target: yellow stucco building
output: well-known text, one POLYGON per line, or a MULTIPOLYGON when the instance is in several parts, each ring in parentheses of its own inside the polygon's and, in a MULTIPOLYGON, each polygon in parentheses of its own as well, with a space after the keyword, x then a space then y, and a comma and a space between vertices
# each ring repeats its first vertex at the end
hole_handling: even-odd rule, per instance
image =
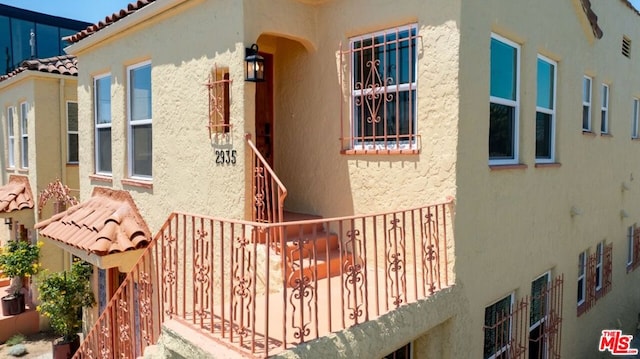
MULTIPOLYGON (((127 232, 129 240, 149 229, 154 239, 127 278, 111 277, 121 285, 80 350, 85 355, 98 351, 154 356, 189 355, 274 355, 283 357, 546 358, 598 358, 601 330, 616 329, 635 335, 639 305, 640 231, 635 229, 640 213, 638 157, 640 104, 639 13, 625 0, 510 1, 254 0, 143 0, 70 37, 67 52, 78 57, 80 199, 87 202, 98 186, 129 193, 141 230, 127 232)), ((39 226, 43 234, 49 226, 75 214, 71 212, 39 226)), ((68 244, 72 240, 51 230, 46 236, 68 244)))

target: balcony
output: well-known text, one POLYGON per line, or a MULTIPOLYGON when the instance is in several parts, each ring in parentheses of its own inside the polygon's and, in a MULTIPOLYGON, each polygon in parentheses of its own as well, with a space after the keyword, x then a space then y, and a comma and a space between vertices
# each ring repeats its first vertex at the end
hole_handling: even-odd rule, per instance
POLYGON ((114 296, 81 346, 75 358, 103 356, 128 358, 142 355, 146 347, 157 343, 163 321, 173 319, 198 330, 210 338, 246 355, 265 357, 334 332, 374 319, 401 306, 430 296, 453 283, 452 200, 443 203, 380 214, 272 223, 232 220, 182 213, 171 214, 146 251, 114 296))

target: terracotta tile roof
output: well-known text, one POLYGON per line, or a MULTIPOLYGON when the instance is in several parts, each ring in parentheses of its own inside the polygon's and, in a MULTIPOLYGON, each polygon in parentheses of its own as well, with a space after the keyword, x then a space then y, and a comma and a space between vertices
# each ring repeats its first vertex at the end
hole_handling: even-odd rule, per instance
POLYGON ((59 74, 73 76, 77 76, 78 72, 77 65, 77 57, 70 55, 65 55, 63 56, 58 56, 42 59, 36 59, 26 60, 21 63, 19 67, 5 75, 0 76, 0 82, 10 78, 24 71, 35 71, 55 74, 59 74))
POLYGON ((72 207, 66 211, 55 215, 49 219, 36 224, 35 229, 39 229, 41 235, 100 256, 145 247, 151 240, 150 232, 129 193, 125 191, 96 187, 90 199, 72 207))
POLYGON ((594 36, 598 39, 602 38, 603 34, 602 30, 599 26, 597 22, 598 18, 594 11, 592 10, 591 5, 591 0, 581 0, 581 4, 584 11, 591 26, 594 36))
POLYGON ((129 4, 126 9, 123 9, 109 16, 105 17, 105 19, 95 24, 89 26, 85 29, 73 35, 69 36, 63 39, 71 43, 75 43, 93 34, 110 25, 131 14, 152 3, 157 0, 138 0, 134 2, 129 4))
POLYGON ((27 176, 10 175, 8 183, 0 188, 0 212, 10 212, 34 207, 34 202, 28 178, 27 176))
POLYGON ((632 10, 637 14, 640 15, 640 12, 632 5, 630 1, 626 0, 620 0, 625 4, 632 10))

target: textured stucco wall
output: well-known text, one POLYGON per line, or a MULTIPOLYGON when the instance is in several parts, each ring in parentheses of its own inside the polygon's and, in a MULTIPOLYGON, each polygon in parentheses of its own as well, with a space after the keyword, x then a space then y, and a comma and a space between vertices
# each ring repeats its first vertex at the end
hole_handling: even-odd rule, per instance
POLYGON ((626 274, 625 265, 627 256, 626 229, 640 218, 640 187, 638 183, 640 143, 631 140, 632 97, 640 95, 637 47, 633 47, 631 60, 621 55, 622 35, 628 35, 635 41, 640 38, 637 25, 640 17, 619 1, 591 1, 605 36, 599 40, 594 40, 579 1, 494 1, 466 2, 462 8, 460 56, 460 108, 457 173, 457 198, 455 234, 457 279, 463 285, 470 300, 469 340, 474 349, 469 356, 478 357, 482 354, 484 307, 512 292, 520 298, 530 293, 531 281, 549 269, 553 276, 565 273, 562 345, 562 357, 594 357, 597 352, 597 340, 602 329, 620 326, 627 334, 633 334, 640 309, 639 273, 626 274), (488 167, 489 103, 489 46, 491 31, 521 44, 520 119, 520 162, 527 168, 493 171, 488 167), (535 167, 536 59, 538 53, 558 61, 556 151, 559 167, 535 167), (613 243, 613 289, 582 317, 576 317, 577 268, 579 252, 589 249, 593 253, 597 242, 613 243), (592 118, 595 135, 584 135, 581 129, 582 79, 585 74, 593 76, 592 118), (610 138, 599 134, 600 86, 602 82, 610 83, 610 138), (571 218, 571 206, 579 208, 583 214, 571 218), (629 218, 620 218, 621 209, 629 214, 629 218), (630 187, 629 191, 620 190, 623 182, 630 187))

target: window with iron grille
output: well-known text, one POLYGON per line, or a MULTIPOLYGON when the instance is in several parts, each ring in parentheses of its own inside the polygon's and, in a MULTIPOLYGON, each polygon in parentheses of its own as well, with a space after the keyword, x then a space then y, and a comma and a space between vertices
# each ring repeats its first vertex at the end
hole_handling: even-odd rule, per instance
POLYGON ((343 136, 343 146, 348 150, 374 151, 385 150, 417 150, 417 78, 416 74, 417 62, 417 24, 412 24, 352 38, 350 40, 350 47, 348 51, 350 64, 350 87, 351 107, 350 136, 343 136))
POLYGON ((217 136, 219 134, 229 133, 231 128, 230 119, 230 80, 228 68, 219 68, 215 66, 211 74, 207 85, 209 93, 209 137, 217 136))
POLYGON ((483 358, 488 359, 507 357, 511 339, 512 312, 513 294, 510 294, 493 304, 485 308, 484 333, 484 345, 483 358))
POLYGON ((627 238, 628 246, 626 268, 628 273, 634 270, 640 265, 640 230, 637 229, 635 224, 628 227, 627 238))
POLYGON ((604 241, 597 244, 595 252, 587 256, 586 251, 581 253, 579 257, 578 296, 577 315, 579 316, 587 312, 595 305, 596 301, 603 297, 611 290, 612 284, 612 244, 607 245, 604 241))

